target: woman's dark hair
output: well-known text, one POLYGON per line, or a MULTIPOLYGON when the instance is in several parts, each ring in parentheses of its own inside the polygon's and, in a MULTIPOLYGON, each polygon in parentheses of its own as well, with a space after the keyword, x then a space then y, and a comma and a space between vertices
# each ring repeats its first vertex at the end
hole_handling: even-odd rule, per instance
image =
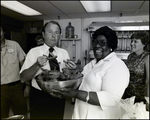
POLYGON ((131 39, 140 39, 143 45, 145 45, 144 50, 150 51, 149 50, 149 34, 148 33, 144 31, 142 31, 132 34, 131 39))
POLYGON ((92 36, 93 40, 95 39, 100 35, 102 35, 106 37, 107 41, 108 48, 109 46, 112 50, 113 51, 117 48, 118 40, 117 36, 115 31, 114 31, 110 28, 107 26, 103 26, 105 27, 102 27, 98 29, 94 32, 92 36))
POLYGON ((60 24, 56 21, 50 21, 46 23, 45 24, 42 29, 42 32, 46 32, 45 31, 46 26, 50 23, 55 24, 59 27, 60 31, 60 35, 61 33, 61 29, 60 24))

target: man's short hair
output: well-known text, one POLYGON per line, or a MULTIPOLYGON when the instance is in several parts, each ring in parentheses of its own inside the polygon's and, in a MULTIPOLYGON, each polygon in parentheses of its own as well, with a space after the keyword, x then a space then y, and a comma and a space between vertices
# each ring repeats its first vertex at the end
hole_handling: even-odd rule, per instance
POLYGON ((45 31, 46 26, 50 23, 55 24, 59 27, 60 31, 60 35, 61 33, 61 28, 60 24, 56 21, 50 21, 46 23, 45 24, 42 29, 42 32, 46 32, 45 31))

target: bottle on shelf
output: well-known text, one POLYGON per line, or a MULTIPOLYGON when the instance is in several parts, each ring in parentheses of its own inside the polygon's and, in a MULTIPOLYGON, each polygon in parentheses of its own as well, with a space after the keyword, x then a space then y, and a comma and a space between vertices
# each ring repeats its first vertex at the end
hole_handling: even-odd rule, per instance
POLYGON ((65 32, 66 36, 64 37, 69 38, 74 38, 74 28, 71 24, 71 22, 69 22, 69 24, 66 28, 66 34, 65 32))

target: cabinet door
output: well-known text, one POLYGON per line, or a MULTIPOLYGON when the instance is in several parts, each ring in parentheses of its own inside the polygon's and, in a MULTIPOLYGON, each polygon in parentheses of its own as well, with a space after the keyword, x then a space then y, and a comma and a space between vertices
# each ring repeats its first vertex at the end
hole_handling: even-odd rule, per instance
POLYGON ((28 33, 41 33, 42 32, 43 22, 44 21, 34 21, 32 22, 25 22, 24 24, 25 32, 28 33))
POLYGON ((31 33, 33 34, 29 33, 31 34, 26 34, 27 44, 27 50, 28 52, 31 48, 36 47, 35 37, 38 35, 42 35, 39 33, 31 33))
POLYGON ((27 43, 26 39, 25 34, 21 32, 11 31, 11 40, 16 41, 21 47, 24 51, 26 54, 27 52, 27 43))

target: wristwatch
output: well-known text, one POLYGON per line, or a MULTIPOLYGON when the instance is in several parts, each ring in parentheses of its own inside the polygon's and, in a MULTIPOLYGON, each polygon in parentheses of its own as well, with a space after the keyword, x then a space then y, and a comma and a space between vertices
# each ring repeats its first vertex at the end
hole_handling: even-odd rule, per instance
POLYGON ((88 102, 90 98, 89 96, 89 92, 87 92, 86 102, 88 102))

